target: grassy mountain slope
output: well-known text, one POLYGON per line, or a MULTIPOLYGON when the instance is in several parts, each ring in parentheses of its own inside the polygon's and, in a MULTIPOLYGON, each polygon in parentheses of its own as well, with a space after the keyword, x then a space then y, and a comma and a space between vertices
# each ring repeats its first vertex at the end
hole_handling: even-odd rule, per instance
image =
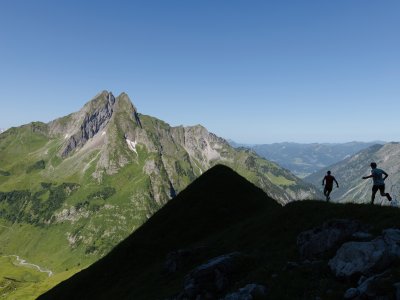
MULTIPOLYGON (((372 180, 362 180, 361 177, 366 176, 370 174, 370 163, 374 161, 378 164, 378 168, 385 170, 389 175, 385 183, 387 191, 393 194, 395 198, 400 199, 400 160, 399 162, 400 147, 400 143, 390 143, 383 145, 374 145, 344 160, 313 174, 305 179, 316 186, 321 185, 322 180, 327 171, 330 169, 340 184, 340 189, 334 189, 331 196, 332 201, 363 203, 370 203, 372 180)), ((377 195, 374 203, 386 205, 390 204, 386 199, 377 195)))
MULTIPOLYGON (((230 166, 283 204, 292 200, 314 198, 318 194, 313 186, 300 180, 289 172, 247 150, 235 150, 222 139, 210 133, 203 126, 181 127, 171 127, 166 123, 153 117, 139 114, 127 95, 123 93, 116 98, 110 93, 105 91, 100 93, 79 111, 47 123, 36 122, 8 130, 0 135, 0 256, 4 258, 10 255, 17 255, 31 263, 51 271, 60 278, 70 276, 72 269, 76 271, 86 267, 109 252, 112 248, 141 225, 154 213, 205 171, 216 164, 221 163, 230 166)), ((17 280, 15 284, 17 290, 24 288, 33 282, 17 280)), ((8 291, 3 291, 0 283, 0 295, 6 293, 11 296, 8 291)), ((35 282, 40 285, 41 277, 35 282)), ((37 293, 44 291, 37 287, 37 293)))
POLYGON ((341 299, 345 290, 350 287, 351 283, 336 280, 328 269, 326 261, 291 270, 286 269, 287 262, 298 260, 296 237, 302 231, 319 225, 328 219, 335 218, 351 218, 373 225, 372 233, 379 233, 383 228, 400 226, 400 211, 394 208, 351 204, 334 204, 317 201, 308 201, 294 202, 281 207, 259 189, 225 166, 216 166, 208 171, 195 181, 185 190, 150 218, 146 223, 99 261, 43 295, 38 299, 167 299, 180 291, 185 274, 199 264, 219 255, 235 251, 240 251, 252 257, 250 270, 241 277, 234 288, 239 288, 250 282, 255 282, 267 285, 270 290, 270 299, 314 299, 318 296, 324 299, 341 299), (200 246, 205 249, 202 256, 174 274, 165 274, 163 267, 166 255, 171 251, 200 246))

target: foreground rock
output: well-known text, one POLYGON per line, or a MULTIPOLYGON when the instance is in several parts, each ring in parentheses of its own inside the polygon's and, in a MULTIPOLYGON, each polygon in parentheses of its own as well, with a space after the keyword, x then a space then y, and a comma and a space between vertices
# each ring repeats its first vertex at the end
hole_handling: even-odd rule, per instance
POLYGON ((256 284, 249 284, 244 287, 238 290, 237 292, 231 293, 227 295, 222 299, 224 300, 260 300, 267 299, 268 294, 268 290, 265 286, 256 284))
POLYGON ((343 244, 334 257, 329 262, 329 266, 335 275, 340 278, 350 279, 362 275, 369 276, 383 271, 390 267, 394 262, 400 259, 400 229, 385 229, 382 235, 369 242, 350 242, 343 244))
POLYGON ((194 247, 192 248, 175 250, 167 254, 166 259, 164 263, 164 270, 167 274, 170 273, 174 273, 182 269, 187 266, 191 263, 196 261, 200 259, 206 251, 208 249, 205 247, 194 247))
POLYGON ((300 233, 297 238, 297 245, 300 253, 301 259, 315 259, 320 258, 323 254, 340 246, 343 242, 347 241, 356 233, 365 230, 366 226, 355 220, 339 219, 334 219, 326 222, 321 226, 300 233))
POLYGON ((183 290, 175 299, 217 299, 224 296, 229 287, 234 283, 234 279, 246 268, 246 263, 248 262, 248 258, 244 255, 238 252, 235 252, 217 257, 210 260, 208 262, 197 267, 184 277, 183 290))
POLYGON ((390 299, 389 295, 395 295, 396 291, 395 285, 391 284, 392 277, 389 271, 384 272, 370 277, 369 278, 363 277, 359 280, 359 284, 357 288, 351 288, 346 291, 344 295, 344 299, 390 299))

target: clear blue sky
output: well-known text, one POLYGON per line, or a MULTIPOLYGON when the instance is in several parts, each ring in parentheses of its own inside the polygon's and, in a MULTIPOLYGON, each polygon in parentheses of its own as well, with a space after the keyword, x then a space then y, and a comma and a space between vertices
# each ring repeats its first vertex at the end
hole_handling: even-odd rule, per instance
POLYGON ((220 136, 247 143, 267 143, 284 141, 307 142, 342 142, 354 140, 399 140, 400 112, 400 1, 336 0, 294 1, 204 1, 122 1, 0 0, 0 128, 7 128, 38 120, 45 122, 78 110, 100 90, 110 90, 117 95, 123 91, 128 93, 139 112, 157 117, 173 125, 188 125, 201 124, 220 136))

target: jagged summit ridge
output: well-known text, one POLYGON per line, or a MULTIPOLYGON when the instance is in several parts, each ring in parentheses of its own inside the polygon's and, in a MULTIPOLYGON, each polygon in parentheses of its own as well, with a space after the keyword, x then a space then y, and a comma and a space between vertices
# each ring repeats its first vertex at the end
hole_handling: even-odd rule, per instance
MULTIPOLYGON (((101 103, 98 107, 93 107, 89 107, 89 111, 85 112, 84 118, 80 127, 80 130, 68 138, 66 145, 61 154, 64 157, 68 156, 68 154, 78 147, 84 145, 88 140, 94 136, 107 125, 113 113, 114 106, 115 102, 115 98, 111 92, 107 96, 107 100, 105 103, 101 103)), ((91 101, 90 104, 94 104, 91 101)))
POLYGON ((43 125, 44 135, 50 139, 53 149, 49 152, 46 145, 40 152, 46 154, 36 159, 47 161, 49 170, 61 170, 62 176, 93 178, 99 184, 106 178, 117 174, 125 167, 134 169, 148 180, 149 196, 159 205, 166 203, 175 193, 179 193, 191 182, 214 165, 221 163, 231 167, 260 187, 283 205, 293 200, 314 199, 318 193, 314 187, 301 181, 288 171, 248 150, 235 150, 223 139, 210 132, 201 125, 172 127, 166 122, 150 116, 140 114, 125 92, 116 97, 110 92, 104 91, 85 104, 81 110, 43 125), (53 154, 59 157, 52 159, 53 154))
POLYGON ((75 150, 84 146, 88 141, 99 133, 105 134, 106 128, 112 117, 115 110, 122 106, 122 109, 127 109, 131 111, 132 117, 138 126, 142 127, 136 107, 131 102, 127 94, 123 93, 116 98, 114 96, 112 92, 104 91, 97 95, 91 100, 85 104, 81 110, 68 116, 55 120, 49 123, 50 127, 50 131, 53 135, 62 134, 64 138, 65 142, 60 152, 61 157, 67 157, 75 150), (118 105, 118 102, 124 102, 124 105, 118 105))
MULTIPOLYGON (((152 194, 157 203, 165 203, 171 196, 170 190, 180 191, 206 170, 218 163, 223 163, 233 167, 237 170, 243 168, 243 172, 257 174, 255 183, 267 191, 269 195, 282 203, 286 203, 294 199, 305 199, 314 198, 316 194, 315 189, 310 186, 303 186, 296 177, 272 164, 263 160, 254 153, 244 151, 234 151, 224 139, 217 136, 200 125, 186 127, 182 126, 172 127, 167 123, 150 116, 140 115, 138 111, 126 93, 122 93, 116 98, 111 92, 103 91, 97 95, 78 112, 56 120, 51 125, 51 132, 63 138, 63 143, 58 155, 64 159, 73 158, 77 160, 91 161, 95 166, 90 176, 101 182, 104 175, 113 175, 128 164, 140 164, 140 150, 145 151, 147 156, 143 164, 143 173, 150 177, 152 194), (94 155, 99 158, 92 161, 94 155), (166 178, 160 182, 160 177, 166 178), (296 187, 300 183, 301 188, 296 187)), ((83 170, 93 169, 87 165, 83 170)), ((78 164, 74 170, 82 169, 78 164)))

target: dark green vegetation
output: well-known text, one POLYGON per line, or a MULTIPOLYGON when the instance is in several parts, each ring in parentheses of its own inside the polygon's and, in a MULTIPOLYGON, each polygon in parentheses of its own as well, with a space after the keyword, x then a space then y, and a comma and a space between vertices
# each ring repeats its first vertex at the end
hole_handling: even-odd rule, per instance
POLYGON ((27 168, 27 173, 30 173, 36 170, 41 170, 45 169, 45 162, 44 160, 40 160, 36 162, 32 165, 27 168))
POLYGON ((182 290, 183 277, 196 266, 210 258, 235 251, 241 251, 251 257, 247 270, 232 289, 236 289, 252 282, 268 285, 270 292, 270 299, 314 299, 318 297, 325 299, 342 299, 344 291, 354 283, 336 280, 328 268, 326 257, 317 263, 290 270, 286 268, 288 261, 295 261, 299 259, 296 243, 296 237, 300 232, 320 225, 326 220, 336 218, 346 218, 355 219, 373 226, 372 233, 379 234, 383 228, 400 227, 400 211, 396 208, 349 204, 333 204, 317 201, 294 202, 282 207, 278 205, 261 190, 225 166, 216 166, 205 173, 150 218, 146 223, 99 261, 43 295, 39 299, 161 299, 172 296, 182 290), (162 270, 166 255, 172 251, 200 246, 206 249, 202 256, 176 273, 168 275, 162 270))
POLYGON ((0 213, 3 219, 11 223, 18 222, 23 223, 23 222, 34 225, 44 225, 50 221, 55 211, 61 207, 64 202, 73 192, 79 188, 79 184, 69 183, 63 183, 57 186, 53 186, 49 183, 42 183, 40 189, 36 192, 25 190, 17 190, 9 192, 0 192, 0 213))
POLYGON ((9 176, 12 174, 9 172, 0 170, 0 176, 9 176))

